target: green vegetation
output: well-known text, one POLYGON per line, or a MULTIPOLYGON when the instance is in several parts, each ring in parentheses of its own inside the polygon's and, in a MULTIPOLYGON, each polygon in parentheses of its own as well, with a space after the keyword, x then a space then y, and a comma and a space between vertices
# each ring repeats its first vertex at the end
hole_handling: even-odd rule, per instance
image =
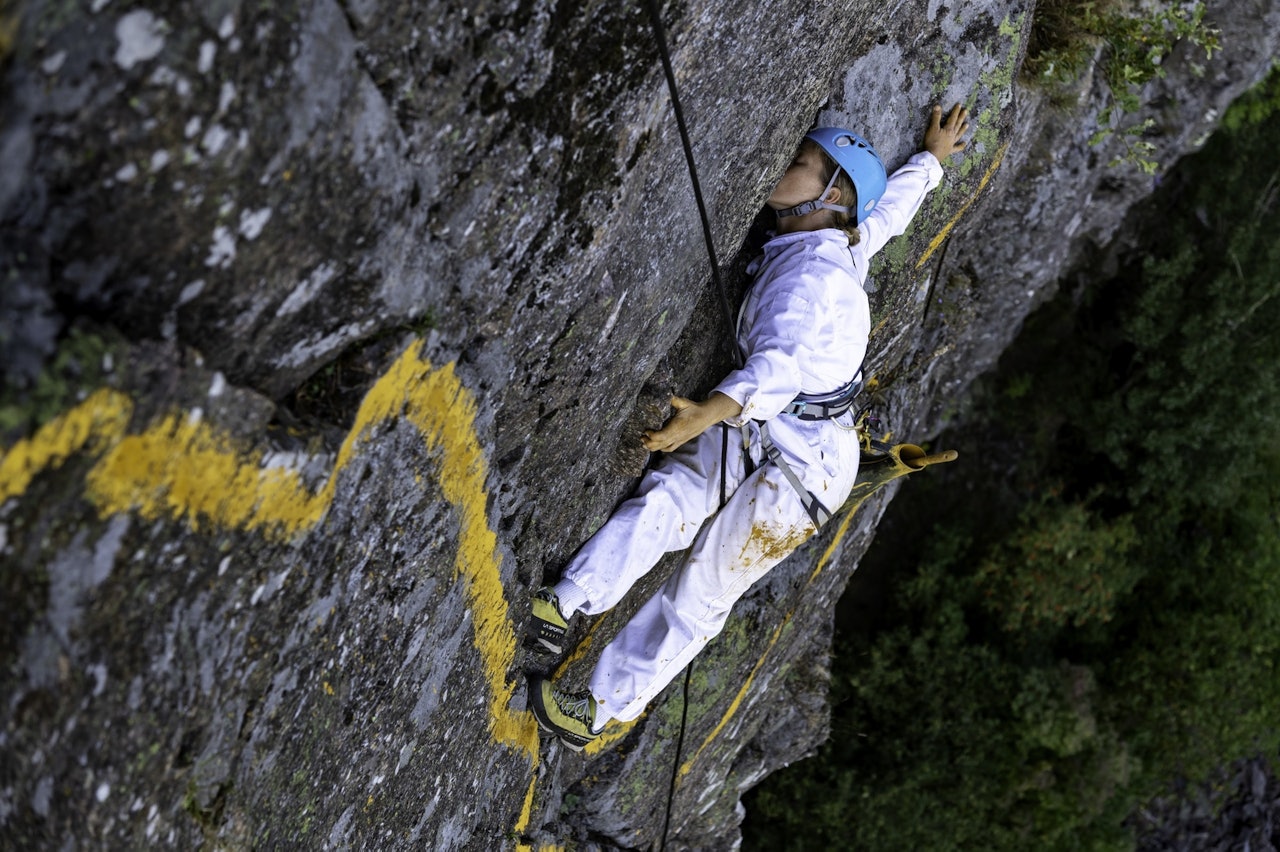
POLYGON ((1166 76, 1163 63, 1178 42, 1186 41, 1203 50, 1207 61, 1219 47, 1219 31, 1204 20, 1206 10, 1204 0, 1174 0, 1166 5, 1136 9, 1121 0, 1044 0, 1037 4, 1027 56, 1023 68, 1029 78, 1051 84, 1066 84, 1081 78, 1094 64, 1111 92, 1112 101, 1099 116, 1099 129, 1090 140, 1095 146, 1114 132, 1119 132, 1126 146, 1125 154, 1111 163, 1129 162, 1152 174, 1159 166, 1150 156, 1155 146, 1141 138, 1153 121, 1122 127, 1124 116, 1139 111, 1141 88, 1150 81, 1166 76))
POLYGON ((93 330, 76 326, 71 329, 59 343, 57 351, 31 386, 24 388, 6 384, 0 391, 0 446, 8 446, 74 405, 102 383, 112 367, 113 353, 122 346, 114 332, 93 330))
POLYGON ((843 617, 834 672, 832 738, 819 755, 770 778, 748 801, 747 846, 762 849, 1130 849, 1136 840, 1125 818, 1180 777, 1198 781, 1238 757, 1280 748, 1280 395, 1280 175, 1273 158, 1280 141, 1279 72, 1235 106, 1207 147, 1175 168, 1146 210, 1146 248, 1123 264, 1115 278, 1064 294, 1032 318, 996 374, 979 385, 965 426, 938 443, 961 448, 961 461, 916 479, 903 491, 857 576, 880 577, 886 601, 857 623, 843 617))

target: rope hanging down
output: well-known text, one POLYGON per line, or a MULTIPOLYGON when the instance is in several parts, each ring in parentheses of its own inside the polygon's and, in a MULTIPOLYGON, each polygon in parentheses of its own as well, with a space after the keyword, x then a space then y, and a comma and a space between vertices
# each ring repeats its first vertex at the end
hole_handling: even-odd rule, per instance
MULTIPOLYGON (((736 343, 735 326, 726 286, 721 275, 710 223, 703 198, 691 144, 681 105, 657 0, 647 0, 647 6, 661 59, 700 218, 714 282, 718 292, 730 347, 735 365, 742 366, 742 355, 736 343)), ((685 670, 680 726, 659 847, 665 851, 687 722, 689 685, 692 666, 692 660, 685 670)))

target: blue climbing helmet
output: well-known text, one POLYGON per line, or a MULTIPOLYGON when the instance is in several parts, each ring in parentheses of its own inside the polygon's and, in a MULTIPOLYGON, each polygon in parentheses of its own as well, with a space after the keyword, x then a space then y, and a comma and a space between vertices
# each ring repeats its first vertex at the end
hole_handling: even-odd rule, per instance
POLYGON ((820 197, 792 208, 776 212, 779 218, 802 215, 821 209, 829 209, 848 214, 859 224, 870 214, 883 195, 887 184, 886 172, 881 157, 865 139, 849 130, 833 127, 821 127, 808 132, 806 138, 816 143, 838 166, 820 197), (823 200, 834 184, 841 170, 849 175, 857 194, 857 210, 850 206, 831 204, 823 200))

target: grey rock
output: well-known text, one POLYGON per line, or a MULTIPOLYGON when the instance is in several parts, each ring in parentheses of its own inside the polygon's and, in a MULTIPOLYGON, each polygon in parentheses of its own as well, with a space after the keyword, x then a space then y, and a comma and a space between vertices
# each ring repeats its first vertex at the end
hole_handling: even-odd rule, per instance
MULTIPOLYGON (((5 450, 0 546, 6 598, 0 776, 0 830, 18 846, 297 847, 487 849, 574 842, 578 848, 649 848, 667 831, 668 848, 735 848, 745 791, 825 738, 832 610, 897 486, 887 488, 790 557, 740 603, 726 630, 694 663, 687 693, 675 683, 636 725, 587 758, 532 740, 521 671, 541 665, 518 648, 530 591, 555 573, 635 483, 637 433, 662 415, 665 396, 705 394, 727 368, 723 324, 651 31, 641 5, 520 0, 467 6, 382 0, 113 4, 24 0, 18 37, 3 62, 5 109, 0 112, 0 348, 8 405, 35 405, 29 389, 56 359, 64 327, 92 328, 113 341, 103 388, 67 384, 65 413, 5 450)), ((895 166, 917 146, 931 103, 964 100, 976 116, 974 142, 910 230, 874 268, 871 370, 880 380, 889 429, 925 441, 1070 266, 1107 242, 1152 178, 1105 165, 1116 149, 1087 144, 1108 96, 1097 79, 1080 79, 1064 108, 1018 78, 1034 5, 1027 0, 759 3, 674 3, 662 12, 731 297, 745 286, 748 232, 804 130, 816 120, 857 125, 895 166)), ((1193 56, 1175 52, 1143 98, 1161 164, 1195 148, 1231 100, 1267 70, 1280 30, 1276 3, 1236 4, 1210 3, 1226 49, 1196 76, 1193 56)), ((574 629, 591 640, 564 676, 585 679, 595 652, 675 563, 666 559, 614 614, 574 629)))

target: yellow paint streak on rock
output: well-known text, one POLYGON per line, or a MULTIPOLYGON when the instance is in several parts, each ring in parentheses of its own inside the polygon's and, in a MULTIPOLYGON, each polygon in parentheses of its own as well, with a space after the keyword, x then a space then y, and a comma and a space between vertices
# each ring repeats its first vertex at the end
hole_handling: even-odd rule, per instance
POLYGON ((916 269, 921 268, 940 247, 955 226, 981 194, 984 189, 999 167, 1009 147, 1007 142, 998 151, 992 163, 979 181, 977 188, 952 218, 943 227, 930 243, 926 250, 917 263, 916 269))
POLYGON ((96 451, 119 440, 127 428, 133 409, 132 401, 123 393, 101 388, 73 409, 41 427, 30 439, 20 440, 0 458, 0 502, 24 493, 36 475, 46 469, 59 466, 72 455, 83 450, 96 451))
POLYGON ((682 764, 679 770, 679 777, 682 778, 688 774, 697 760, 710 743, 716 739, 736 713, 752 686, 766 659, 792 618, 795 612, 789 612, 775 628, 760 657, 720 720, 691 757, 682 764))
POLYGON ((583 752, 589 757, 595 757, 626 737, 638 722, 640 718, 623 723, 614 719, 607 723, 602 733, 584 747, 583 752))
POLYGON ((421 342, 413 344, 368 393, 336 463, 339 469, 350 459, 356 437, 371 426, 401 415, 418 429, 430 450, 440 452, 438 479, 443 494, 460 516, 459 541, 454 563, 455 572, 463 578, 474 626, 472 638, 481 658, 489 688, 491 728, 495 741, 522 750, 536 763, 538 744, 537 725, 531 713, 510 710, 516 685, 506 677, 514 662, 517 640, 503 593, 496 536, 487 524, 487 460, 475 432, 476 401, 458 379, 451 363, 437 370, 421 355, 421 342))
POLYGON ((603 622, 603 618, 597 618, 590 624, 586 633, 576 645, 568 657, 558 664, 552 679, 556 680, 563 676, 568 670, 585 657, 593 644, 595 632, 603 622))
MULTIPOLYGON (((520 814, 514 827, 513 832, 518 835, 522 834, 527 828, 531 819, 537 780, 536 772, 530 781, 520 814)), ((518 844, 516 849, 531 849, 530 845, 524 844, 518 844)))
MULTIPOLYGON (((835 534, 806 581, 806 588, 813 583, 824 568, 829 564, 862 504, 881 487, 889 481, 913 470, 901 462, 900 455, 903 444, 891 450, 896 465, 885 471, 877 471, 872 476, 864 477, 863 470, 859 472, 860 481, 856 483, 850 498, 841 508, 844 516, 835 534)), ((787 613, 772 634, 753 669, 715 727, 704 740, 692 757, 682 764, 679 771, 679 777, 683 778, 692 768, 697 759, 710 743, 716 739, 739 709, 770 653, 794 615, 793 611, 787 613)))
POLYGON ((514 662, 517 640, 503 593, 497 540, 485 517, 487 462, 475 432, 476 403, 449 365, 436 370, 421 354, 421 343, 413 344, 366 395, 324 488, 312 495, 296 470, 264 467, 261 454, 244 451, 229 437, 185 413, 168 415, 139 435, 125 435, 133 404, 119 392, 102 390, 9 450, 0 460, 2 499, 22 494, 36 474, 83 450, 103 454, 88 475, 86 493, 103 516, 132 510, 147 518, 168 516, 184 520, 193 527, 257 530, 278 539, 315 529, 332 503, 340 473, 353 460, 358 442, 373 428, 401 416, 414 425, 438 460, 438 478, 442 493, 458 514, 460 529, 454 568, 465 584, 469 611, 474 621, 473 640, 481 659, 489 694, 491 731, 496 742, 521 750, 537 765, 538 736, 532 713, 509 710, 516 686, 506 676, 514 662))
POLYGON ((314 527, 327 508, 332 492, 312 496, 296 471, 285 468, 263 468, 260 454, 244 453, 228 436, 186 414, 171 414, 140 434, 123 437, 108 449, 87 476, 87 495, 103 517, 132 510, 148 519, 168 516, 184 520, 193 528, 260 530, 274 539, 314 527))

